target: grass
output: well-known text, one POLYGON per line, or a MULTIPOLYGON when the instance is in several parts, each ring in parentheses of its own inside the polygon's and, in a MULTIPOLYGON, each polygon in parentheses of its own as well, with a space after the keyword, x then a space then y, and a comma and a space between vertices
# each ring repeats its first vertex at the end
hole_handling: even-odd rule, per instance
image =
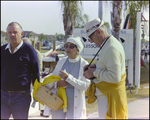
MULTIPOLYGON (((140 88, 138 88, 138 92, 136 95, 137 89, 134 85, 133 87, 131 91, 132 91, 132 94, 130 94, 129 88, 127 91, 128 103, 129 103, 136 100, 149 97, 149 70, 145 67, 141 67, 141 75, 140 79, 141 77, 140 82, 140 88)), ((149 66, 149 63, 146 64, 149 66)))

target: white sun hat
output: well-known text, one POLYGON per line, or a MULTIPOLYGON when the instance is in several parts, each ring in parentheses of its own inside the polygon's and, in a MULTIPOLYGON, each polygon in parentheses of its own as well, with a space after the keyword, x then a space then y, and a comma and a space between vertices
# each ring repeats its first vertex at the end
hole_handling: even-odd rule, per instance
POLYGON ((103 20, 100 20, 100 18, 97 18, 93 20, 89 22, 88 21, 85 25, 86 35, 88 37, 94 32, 101 26, 105 23, 104 22, 103 20))
POLYGON ((76 45, 79 51, 80 54, 83 49, 83 45, 81 41, 81 38, 79 37, 73 38, 75 37, 71 37, 67 39, 66 43, 69 42, 70 42, 76 45))

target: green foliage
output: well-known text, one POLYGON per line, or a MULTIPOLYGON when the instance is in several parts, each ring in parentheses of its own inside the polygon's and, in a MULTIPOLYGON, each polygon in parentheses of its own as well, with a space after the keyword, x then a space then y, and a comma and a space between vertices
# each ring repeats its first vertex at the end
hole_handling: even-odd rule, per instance
POLYGON ((81 15, 81 11, 80 7, 82 6, 82 2, 80 1, 62 1, 61 4, 61 6, 63 10, 63 18, 64 26, 64 30, 66 30, 67 26, 66 27, 68 20, 69 18, 70 20, 72 25, 74 26, 76 24, 75 21, 76 20, 80 19, 81 15))
POLYGON ((43 33, 39 35, 38 38, 39 41, 46 40, 47 38, 47 36, 44 36, 43 33))
POLYGON ((63 20, 65 35, 65 40, 66 40, 70 37, 71 37, 73 33, 73 29, 74 27, 76 28, 80 28, 78 27, 82 28, 84 27, 84 23, 88 21, 88 15, 84 14, 83 16, 82 13, 82 1, 61 1, 61 6, 63 14, 63 20))
MULTIPOLYGON (((123 10, 125 14, 126 11, 128 15, 129 13, 131 16, 131 20, 130 18, 131 22, 130 20, 131 25, 131 29, 133 29, 134 38, 135 36, 136 26, 137 12, 141 12, 140 11, 145 9, 149 7, 149 1, 145 1, 141 0, 143 1, 122 1, 124 6, 124 10, 123 10)), ((104 2, 107 4, 109 2, 104 2)), ((111 2, 109 3, 113 4, 113 2, 111 2)), ((135 41, 135 38, 134 39, 135 41)))
POLYGON ((31 32, 29 35, 29 38, 34 38, 34 36, 31 32))
POLYGON ((147 8, 148 6, 149 8, 149 1, 124 1, 125 9, 123 10, 128 11, 126 12, 132 16, 130 18, 131 22, 130 20, 131 25, 131 29, 133 29, 134 36, 135 36, 136 26, 137 16, 137 12, 141 12, 141 10, 143 10, 147 8))
POLYGON ((110 29, 110 27, 108 22, 104 22, 105 27, 108 29, 110 29))
POLYGON ((7 37, 6 33, 2 33, 2 36, 5 36, 5 40, 8 41, 8 37, 7 37))
POLYGON ((54 39, 57 40, 64 40, 65 39, 65 35, 64 34, 60 34, 57 33, 54 35, 54 39))
POLYGON ((86 24, 89 20, 89 16, 86 14, 83 15, 79 17, 75 20, 75 27, 73 28, 84 28, 85 22, 86 24))

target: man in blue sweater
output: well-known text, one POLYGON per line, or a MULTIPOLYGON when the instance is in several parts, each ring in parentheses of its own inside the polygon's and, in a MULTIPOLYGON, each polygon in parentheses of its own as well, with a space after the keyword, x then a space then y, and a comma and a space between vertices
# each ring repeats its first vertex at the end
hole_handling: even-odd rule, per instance
POLYGON ((8 25, 7 30, 7 34, 9 41, 9 43, 1 47, 1 118, 4 119, 9 119, 9 118, 12 113, 13 118, 16 119, 28 119, 28 114, 31 100, 30 87, 31 81, 33 85, 36 79, 39 81, 40 76, 39 71, 39 67, 38 58, 36 52, 32 46, 22 41, 21 38, 23 36, 23 32, 22 28, 20 24, 16 22, 12 22, 8 25))

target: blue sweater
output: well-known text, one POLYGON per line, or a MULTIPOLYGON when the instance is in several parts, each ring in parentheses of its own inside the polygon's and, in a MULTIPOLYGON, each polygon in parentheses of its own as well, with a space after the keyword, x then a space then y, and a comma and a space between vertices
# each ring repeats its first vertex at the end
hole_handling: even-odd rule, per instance
POLYGON ((39 66, 37 54, 33 47, 30 45, 24 42, 23 41, 23 45, 19 48, 19 50, 13 54, 10 53, 8 48, 5 51, 5 49, 7 45, 8 44, 1 46, 1 89, 5 91, 20 91, 29 90, 30 88, 31 80, 33 84, 35 80, 38 79, 38 82, 40 78, 39 69, 38 65, 39 66))

